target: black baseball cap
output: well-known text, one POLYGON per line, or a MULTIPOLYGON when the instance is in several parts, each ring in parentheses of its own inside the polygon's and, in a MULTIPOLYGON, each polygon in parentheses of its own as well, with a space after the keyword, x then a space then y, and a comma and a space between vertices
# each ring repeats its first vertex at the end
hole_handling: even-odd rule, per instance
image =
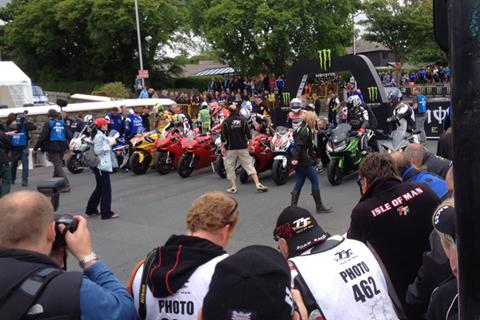
POLYGON ((273 234, 276 241, 282 238, 286 240, 289 248, 289 256, 295 256, 312 247, 315 245, 325 241, 330 235, 320 227, 314 217, 306 209, 299 207, 287 207, 282 212, 278 218, 273 234))
POLYGON ((454 207, 450 205, 446 205, 438 208, 435 212, 433 218, 433 226, 438 232, 446 234, 452 237, 453 240, 456 241, 456 211, 454 207))
POLYGON ((210 320, 291 320, 294 310, 294 304, 290 289, 291 281, 290 271, 287 262, 278 251, 270 247, 255 245, 244 248, 218 263, 210 284, 209 290, 203 301, 202 311, 203 319, 210 320))

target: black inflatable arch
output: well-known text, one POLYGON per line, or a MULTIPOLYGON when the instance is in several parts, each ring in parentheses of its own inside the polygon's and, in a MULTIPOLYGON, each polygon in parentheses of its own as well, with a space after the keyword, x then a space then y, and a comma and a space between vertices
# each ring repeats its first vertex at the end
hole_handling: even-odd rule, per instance
MULTIPOLYGON (((320 59, 295 62, 287 75, 285 92, 287 93, 289 98, 293 98, 300 94, 304 84, 302 81, 305 75, 310 75, 348 71, 352 73, 357 83, 357 88, 361 90, 365 102, 371 106, 378 119, 380 127, 384 127, 385 121, 389 114, 388 99, 383 85, 378 74, 369 58, 363 55, 351 55, 335 57, 328 57, 324 52, 322 62, 320 59)), ((288 110, 288 106, 283 103, 282 107, 278 108, 278 112, 276 116, 277 123, 281 124, 286 121, 286 114, 288 110)))
POLYGON ((331 61, 323 61, 321 66, 320 60, 312 60, 295 62, 292 66, 288 74, 286 81, 286 89, 292 98, 297 96, 297 93, 300 87, 301 82, 304 75, 336 72, 345 71, 350 71, 354 77, 357 83, 357 87, 361 90, 366 103, 387 103, 387 97, 382 83, 372 63, 367 56, 360 55, 347 55, 349 56, 332 57, 331 61), (376 88, 376 94, 369 94, 369 88, 376 88))

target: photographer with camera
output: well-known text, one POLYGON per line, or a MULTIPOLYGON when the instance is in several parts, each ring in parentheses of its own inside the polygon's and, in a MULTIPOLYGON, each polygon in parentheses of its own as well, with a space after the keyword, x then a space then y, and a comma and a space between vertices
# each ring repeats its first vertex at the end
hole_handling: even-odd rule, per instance
POLYGON ((29 168, 29 148, 28 148, 30 137, 29 131, 36 130, 36 126, 27 119, 28 112, 26 109, 23 113, 13 114, 15 113, 10 113, 7 118, 7 131, 12 132, 11 141, 12 145, 11 156, 11 178, 12 184, 15 184, 18 164, 21 160, 22 168, 22 186, 25 187, 28 185, 29 168))
POLYGON ((86 220, 82 216, 54 215, 54 209, 48 198, 37 192, 24 191, 10 194, 0 199, 0 271, 0 318, 13 320, 22 319, 136 319, 135 307, 127 291, 109 269, 94 252, 86 220), (66 249, 78 260, 83 272, 65 272, 60 269, 65 257, 66 249))
POLYGON ((71 190, 69 181, 63 169, 63 156, 68 147, 67 141, 71 139, 70 133, 67 129, 65 123, 61 118, 61 115, 54 109, 50 109, 48 112, 48 120, 43 127, 38 140, 34 147, 34 152, 41 148, 42 151, 46 151, 48 159, 53 164, 54 168, 53 177, 60 177, 65 180, 66 186, 60 191, 64 192, 68 192, 71 190))

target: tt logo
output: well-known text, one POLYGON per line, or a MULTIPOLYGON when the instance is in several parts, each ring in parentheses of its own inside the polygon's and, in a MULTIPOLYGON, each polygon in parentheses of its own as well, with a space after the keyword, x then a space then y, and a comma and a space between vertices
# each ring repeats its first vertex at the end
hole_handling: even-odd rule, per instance
POLYGON ((335 259, 337 262, 342 260, 347 259, 352 255, 351 249, 347 249, 349 250, 343 250, 339 252, 335 253, 336 258, 335 259))
POLYGON ((329 49, 324 49, 318 51, 320 67, 321 70, 326 70, 330 68, 331 68, 331 50, 329 49))
POLYGON ((302 218, 298 219, 293 222, 293 228, 291 228, 295 231, 303 229, 309 226, 312 222, 310 217, 306 217, 308 218, 302 218))
POLYGON ((368 94, 370 102, 375 102, 378 98, 378 89, 375 85, 375 87, 368 87, 368 94))

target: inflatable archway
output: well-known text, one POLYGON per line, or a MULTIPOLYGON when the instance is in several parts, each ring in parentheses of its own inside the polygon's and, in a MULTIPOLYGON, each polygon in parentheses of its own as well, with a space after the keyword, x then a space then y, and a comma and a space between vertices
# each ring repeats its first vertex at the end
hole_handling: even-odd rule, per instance
POLYGON ((288 109, 286 102, 293 98, 301 95, 308 75, 346 71, 351 72, 357 83, 357 88, 361 90, 366 103, 370 105, 378 118, 380 126, 384 125, 389 110, 387 96, 383 85, 378 74, 369 58, 362 55, 332 56, 330 49, 318 50, 318 60, 297 61, 293 64, 287 76, 286 83, 286 87, 283 94, 282 104, 283 108, 279 108, 276 119, 279 124, 285 122, 286 116, 288 109))

